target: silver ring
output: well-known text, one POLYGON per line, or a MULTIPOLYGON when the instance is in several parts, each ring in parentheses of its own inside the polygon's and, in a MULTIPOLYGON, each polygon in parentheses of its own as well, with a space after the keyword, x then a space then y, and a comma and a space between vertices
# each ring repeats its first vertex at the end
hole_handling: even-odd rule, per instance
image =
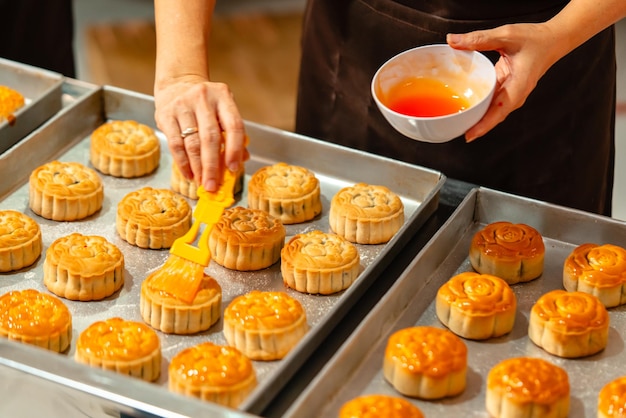
POLYGON ((184 129, 181 133, 181 137, 184 139, 188 136, 189 136, 198 132, 198 127, 192 127, 184 129))

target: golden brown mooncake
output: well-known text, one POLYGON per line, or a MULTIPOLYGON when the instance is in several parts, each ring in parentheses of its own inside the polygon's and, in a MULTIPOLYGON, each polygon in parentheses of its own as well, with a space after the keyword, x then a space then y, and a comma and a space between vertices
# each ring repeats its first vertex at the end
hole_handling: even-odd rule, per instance
POLYGON ((0 88, 0 124, 4 121, 11 123, 15 122, 15 117, 14 113, 25 105, 25 97, 18 91, 7 86, 2 85, 0 88))
POLYGON ((610 318, 606 308, 597 297, 583 292, 569 292, 558 289, 543 294, 535 303, 531 309, 528 332, 531 341, 548 352, 554 355, 567 358, 577 358, 594 354, 604 349, 607 344, 610 318))
POLYGON ((513 328, 516 314, 517 300, 515 294, 510 287, 504 280, 492 275, 469 272, 465 272, 454 276, 439 288, 436 298, 436 313, 441 322, 453 332, 464 338, 480 340, 501 336, 510 332, 513 328))
POLYGON ((143 187, 124 196, 117 206, 116 228, 121 238, 131 244, 141 248, 158 249, 170 248, 175 240, 185 234, 191 226, 192 218, 192 209, 185 198, 168 189, 158 189, 150 187, 143 187))
POLYGON ((81 332, 76 342, 75 360, 80 363, 134 377, 147 381, 154 381, 159 377, 161 370, 161 345, 159 337, 154 330, 142 323, 123 319, 118 316, 104 320, 94 322, 81 332))
POLYGON ((9 291, 0 297, 0 336, 16 341, 37 346, 55 352, 61 353, 67 351, 72 339, 72 316, 66 305, 57 297, 31 289, 9 291))
POLYGON ((343 188, 333 196, 330 207, 329 222, 332 231, 352 242, 360 244, 380 244, 388 242, 404 224, 404 207, 400 197, 385 186, 358 183, 352 186, 343 188))
POLYGON ((248 183, 248 194, 247 199, 249 208, 263 210, 280 220, 284 224, 296 224, 312 220, 322 212, 320 185, 319 181, 313 172, 306 168, 281 162, 273 165, 262 167, 253 174, 248 183))
POLYGON ((538 278, 543 272, 545 249, 543 238, 537 230, 527 225, 502 221, 489 224, 475 234, 470 245, 469 256, 472 267, 478 272, 484 274, 490 274, 501 278, 510 284, 529 281, 538 278))
POLYGON ((285 241, 286 231, 282 223, 265 211, 245 208, 238 206, 226 210, 212 229, 209 236, 209 247, 213 261, 229 269, 241 271, 250 271, 264 269, 276 263, 280 258, 280 253, 285 241))
POLYGON ((77 162, 67 162, 53 161, 40 166, 32 171, 29 180, 29 206, 33 212, 42 217, 56 221, 74 221, 86 218, 101 209, 104 196, 104 191, 101 179, 96 171, 77 162))
POLYGON ((244 355, 253 360, 275 360, 282 359, 298 343, 308 330, 308 325, 305 311, 300 302, 283 292, 275 291, 263 291, 253 290, 232 300, 224 311, 223 332, 228 344, 240 350, 244 355))
POLYGON ((61 297, 72 300, 89 301, 100 300, 112 295, 124 285, 124 270, 125 262, 123 253, 117 247, 102 236, 90 235, 83 235, 79 233, 74 233, 57 239, 50 245, 46 253, 43 269, 43 280, 48 290, 61 297))
MULTIPOLYGON (((166 333, 177 334, 192 334, 207 330, 219 320, 221 311, 222 291, 216 280, 204 273, 203 268, 187 260, 171 254, 166 264, 148 276, 141 285, 140 302, 140 312, 144 321, 154 328, 166 333), (200 284, 196 292, 189 296, 189 300, 183 300, 175 295, 176 292, 168 292, 154 286, 154 282, 159 279, 161 273, 170 277, 185 276, 197 274, 201 275, 200 284)), ((174 280, 169 280, 169 284, 174 285, 178 282, 174 280)))
POLYGON ((354 398, 343 404, 339 412, 339 418, 423 418, 424 416, 420 409, 404 398, 393 396, 378 394, 373 394, 369 395, 364 395, 354 398))
POLYGON ((160 160, 160 143, 153 129, 148 126, 133 120, 114 120, 102 124, 92 132, 90 144, 90 160, 94 167, 102 173, 116 177, 131 178, 143 176, 152 172, 158 167, 160 160))
POLYGON ((42 251, 42 236, 39 224, 32 218, 20 212, 12 210, 2 210, 0 213, 0 272, 6 272, 18 270, 31 265, 38 259, 42 251))
POLYGON ((320 294, 332 294, 348 288, 358 277, 360 270, 360 255, 355 245, 339 235, 326 233, 318 230, 314 230, 306 233, 297 234, 291 238, 281 251, 281 271, 284 284, 293 289, 303 293, 320 294))
POLYGON ((540 358, 518 357, 504 360, 492 367, 487 377, 486 408, 491 417, 498 418, 514 418, 523 417, 544 418, 565 418, 569 415, 570 397, 570 388, 568 374, 564 369, 540 358))
POLYGON ((217 345, 210 342, 204 342, 180 351, 172 359, 168 368, 168 385, 170 391, 194 397, 236 409, 241 404, 257 385, 256 373, 252 361, 234 347, 217 345))
POLYGON ((466 386, 467 362, 467 347, 461 339, 449 330, 426 326, 418 326, 401 329, 395 332, 388 339, 383 362, 383 374, 385 379, 400 393, 406 396, 424 399, 438 399, 457 395, 463 392, 466 386))
POLYGON ((615 307, 626 303, 626 249, 617 245, 609 244, 599 245, 591 243, 587 243, 578 246, 571 252, 564 262, 563 275, 563 285, 567 291, 579 291, 591 294, 599 298, 602 303, 608 308, 615 307))
POLYGON ((626 416, 626 376, 621 376, 605 384, 600 391, 598 395, 597 414, 597 418, 622 418, 626 416))

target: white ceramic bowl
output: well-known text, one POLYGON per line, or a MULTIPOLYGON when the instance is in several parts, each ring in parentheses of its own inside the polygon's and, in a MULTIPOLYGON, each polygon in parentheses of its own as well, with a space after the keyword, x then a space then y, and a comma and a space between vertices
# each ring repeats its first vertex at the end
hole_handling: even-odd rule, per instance
POLYGON ((414 48, 403 52, 393 57, 380 67, 372 80, 371 89, 376 104, 389 123, 399 132, 410 138, 421 141, 435 143, 447 142, 462 135, 482 118, 491 102, 496 84, 495 68, 486 56, 478 52, 456 50, 445 44, 438 44, 414 48), (454 91, 462 95, 469 104, 468 108, 459 112, 441 116, 424 117, 410 116, 392 110, 384 104, 386 95, 391 88, 411 77, 435 79, 444 83, 454 91))

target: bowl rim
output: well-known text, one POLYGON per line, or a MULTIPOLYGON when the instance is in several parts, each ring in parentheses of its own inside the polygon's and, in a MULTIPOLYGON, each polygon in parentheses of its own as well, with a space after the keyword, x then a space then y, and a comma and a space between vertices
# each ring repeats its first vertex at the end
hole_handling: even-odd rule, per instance
POLYGON ((474 50, 466 50, 456 49, 445 43, 431 44, 419 46, 405 50, 393 56, 385 61, 377 70, 374 75, 370 84, 370 88, 373 99, 379 107, 383 107, 387 111, 398 116, 413 120, 426 121, 439 120, 452 118, 458 115, 463 114, 477 107, 491 97, 496 87, 497 81, 495 66, 487 56, 480 51, 474 50), (376 81, 380 73, 388 64, 404 55, 420 50, 425 50, 427 49, 447 49, 456 53, 465 53, 469 55, 478 56, 480 60, 489 63, 489 79, 492 80, 490 88, 485 96, 473 105, 466 109, 459 112, 444 115, 427 117, 423 116, 415 116, 409 115, 392 110, 379 99, 375 91, 375 87, 376 81))

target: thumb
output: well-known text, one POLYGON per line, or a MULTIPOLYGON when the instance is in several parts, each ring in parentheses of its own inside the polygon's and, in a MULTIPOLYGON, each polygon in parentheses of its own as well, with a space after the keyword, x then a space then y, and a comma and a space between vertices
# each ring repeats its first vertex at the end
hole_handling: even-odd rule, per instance
POLYGON ((502 46, 501 42, 497 41, 495 37, 491 36, 492 31, 486 30, 484 31, 475 31, 462 34, 447 34, 446 39, 447 42, 452 48, 464 50, 474 50, 478 51, 497 50, 502 46))

